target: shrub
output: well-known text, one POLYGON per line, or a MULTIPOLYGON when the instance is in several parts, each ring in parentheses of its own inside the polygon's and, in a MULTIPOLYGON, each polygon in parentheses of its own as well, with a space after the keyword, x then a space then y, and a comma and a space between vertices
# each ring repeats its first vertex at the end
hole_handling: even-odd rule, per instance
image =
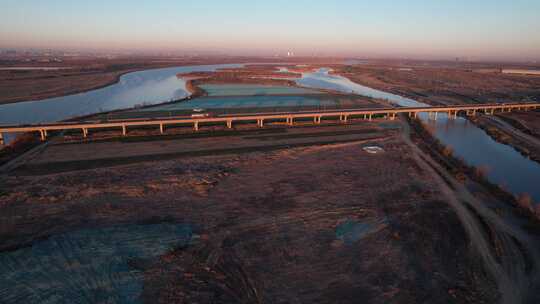
POLYGON ((522 208, 530 211, 534 213, 536 211, 535 210, 533 206, 533 202, 531 197, 530 194, 526 193, 521 193, 523 194, 518 195, 516 199, 517 204, 522 208))

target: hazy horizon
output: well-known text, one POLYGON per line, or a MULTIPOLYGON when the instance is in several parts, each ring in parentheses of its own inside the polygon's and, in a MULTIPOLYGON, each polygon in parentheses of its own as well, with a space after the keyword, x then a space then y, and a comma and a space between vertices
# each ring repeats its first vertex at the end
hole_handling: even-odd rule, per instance
POLYGON ((160 52, 196 51, 234 55, 260 55, 269 56, 291 52, 299 56, 388 57, 437 59, 458 57, 482 60, 540 60, 540 34, 539 1, 493 1, 481 0, 470 3, 464 0, 452 1, 380 1, 376 2, 344 0, 321 3, 303 0, 295 1, 207 1, 203 2, 162 0, 134 2, 122 0, 112 2, 102 1, 80 2, 62 0, 36 1, 26 0, 6 0, 0 13, 0 48, 26 48, 79 49, 160 52))

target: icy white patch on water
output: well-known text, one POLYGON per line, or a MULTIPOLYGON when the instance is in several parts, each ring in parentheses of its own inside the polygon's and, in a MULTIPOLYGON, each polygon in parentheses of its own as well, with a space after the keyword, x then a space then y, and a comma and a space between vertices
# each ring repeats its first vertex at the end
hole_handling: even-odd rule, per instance
POLYGON ((76 117, 114 110, 130 108, 142 105, 151 105, 187 97, 189 94, 185 87, 185 81, 178 78, 176 74, 203 71, 214 71, 221 68, 243 67, 241 64, 224 64, 222 65, 207 65, 178 67, 146 70, 123 75, 118 83, 99 89, 77 94, 34 101, 30 101, 0 105, 0 124, 28 124, 54 122, 76 117))
POLYGON ((351 93, 379 99, 383 99, 401 106, 408 107, 429 106, 408 98, 374 89, 355 83, 344 77, 336 75, 332 75, 328 72, 332 71, 326 68, 322 68, 317 71, 312 73, 306 73, 302 74, 302 78, 296 80, 298 85, 311 88, 329 89, 346 93, 351 93))

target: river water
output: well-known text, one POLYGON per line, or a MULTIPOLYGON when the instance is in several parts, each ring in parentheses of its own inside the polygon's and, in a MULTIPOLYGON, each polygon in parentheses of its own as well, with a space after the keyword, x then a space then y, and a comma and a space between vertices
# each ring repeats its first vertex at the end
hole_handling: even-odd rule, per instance
POLYGON ((177 78, 176 74, 203 71, 214 71, 221 68, 235 68, 244 66, 240 64, 224 64, 222 65, 208 65, 177 67, 147 70, 125 74, 120 79, 118 83, 99 89, 77 94, 40 100, 0 105, 0 124, 23 124, 53 122, 86 115, 138 106, 156 104, 184 98, 189 95, 185 86, 185 81, 177 78))
MULTIPOLYGON (((446 114, 439 114, 437 120, 430 120, 426 114, 422 113, 419 117, 434 131, 434 135, 444 144, 452 148, 454 155, 465 160, 468 164, 482 169, 490 181, 501 186, 515 195, 524 194, 529 194, 535 203, 540 203, 540 164, 522 155, 513 148, 495 141, 483 130, 473 124, 465 118, 449 119, 446 114)), ((329 74, 329 69, 322 69, 316 72, 304 74, 302 78, 296 82, 300 85, 315 88, 325 88, 377 98, 383 99, 403 107, 429 106, 429 105, 407 98, 357 84, 344 77, 329 74)))
MULTIPOLYGON (((119 83, 89 92, 38 101, 32 101, 0 106, 0 124, 16 124, 50 122, 107 111, 134 107, 138 105, 150 105, 183 98, 188 96, 184 81, 177 78, 176 74, 197 71, 213 71, 220 68, 231 67, 241 67, 241 64, 228 64, 226 65, 214 65, 179 67, 141 71, 127 74, 121 77, 119 83)), ((540 188, 537 184, 540 180, 540 164, 530 160, 508 146, 496 142, 483 131, 464 118, 448 119, 443 113, 437 121, 429 120, 426 115, 419 115, 434 131, 434 135, 444 144, 452 148, 455 156, 462 158, 469 164, 483 169, 490 181, 502 186, 513 194, 529 194, 535 202, 540 202, 540 188)), ((299 85, 312 88, 329 89, 383 99, 400 106, 406 107, 427 105, 408 98, 363 86, 343 77, 329 74, 329 69, 322 69, 313 73, 306 73, 296 81, 299 85)))

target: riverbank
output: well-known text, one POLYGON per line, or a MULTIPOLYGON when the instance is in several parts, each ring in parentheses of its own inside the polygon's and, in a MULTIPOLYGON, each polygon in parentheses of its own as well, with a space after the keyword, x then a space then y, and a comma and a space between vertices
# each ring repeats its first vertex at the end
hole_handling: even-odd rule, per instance
MULTIPOLYGON (((485 177, 483 170, 465 165, 464 161, 453 156, 452 150, 440 143, 423 124, 421 120, 408 119, 412 126, 411 136, 415 146, 420 148, 419 157, 425 160, 424 166, 430 167, 447 187, 455 196, 452 205, 459 215, 462 222, 468 229, 471 240, 481 254, 487 270, 496 278, 498 288, 502 295, 498 302, 503 303, 537 303, 539 299, 538 294, 534 292, 540 285, 540 274, 536 266, 540 261, 540 230, 539 219, 534 214, 530 200, 519 198, 517 204, 510 204, 514 198, 498 186, 490 183, 485 177)), ((405 132, 405 137, 410 132, 405 132)))
POLYGON ((255 84, 264 85, 287 86, 296 86, 296 83, 289 79, 301 77, 301 74, 279 72, 276 66, 270 65, 247 65, 243 68, 239 69, 219 69, 213 72, 194 72, 177 74, 177 77, 183 79, 186 83, 186 87, 191 93, 193 98, 203 96, 207 96, 206 91, 199 86, 206 84, 255 84))
POLYGON ((521 76, 493 73, 485 73, 475 72, 474 68, 465 64, 449 67, 432 66, 428 63, 423 64, 402 66, 398 64, 392 64, 344 66, 333 66, 333 73, 346 77, 357 83, 398 95, 414 99, 432 105, 444 105, 470 103, 510 102, 524 100, 540 100, 540 92, 538 88, 540 84, 540 76, 521 76))
POLYGON ((519 112, 499 113, 497 116, 511 125, 515 128, 526 134, 533 136, 540 139, 540 111, 529 111, 525 112, 519 112))
MULTIPOLYGON (((528 131, 532 133, 529 128, 523 128, 524 132, 514 126, 520 123, 516 121, 512 124, 506 122, 511 119, 505 118, 504 114, 492 116, 483 115, 467 118, 472 122, 483 130, 496 141, 514 148, 524 156, 529 158, 537 162, 540 162, 540 138, 533 136, 535 135, 528 134, 528 131)), ((531 115, 538 116, 534 114, 528 114, 531 115)))
POLYGON ((83 93, 103 88, 118 83, 121 77, 126 74, 144 70, 169 67, 181 65, 197 65, 199 61, 156 62, 151 59, 126 59, 124 60, 113 60, 104 62, 100 60, 92 60, 81 62, 73 62, 73 66, 68 70, 63 69, 57 70, 8 70, 0 71, 0 105, 28 101, 37 101, 45 99, 83 93))
POLYGON ((0 147, 0 168, 12 160, 20 156, 35 147, 41 144, 41 142, 38 137, 30 133, 26 133, 21 135, 8 145, 0 147))
POLYGON ((37 101, 45 99, 83 93, 117 84, 122 76, 129 73, 153 69, 173 67, 234 63, 244 63, 251 62, 256 59, 243 57, 235 58, 224 57, 200 58, 194 57, 187 59, 165 60, 158 58, 123 58, 106 60, 102 59, 89 59, 81 61, 67 61, 62 65, 68 65, 70 69, 48 69, 42 70, 38 69, 26 70, 0 70, 0 105, 29 101, 37 101))
POLYGON ((511 194, 499 186, 489 182, 482 168, 477 168, 466 164, 464 160, 454 157, 452 148, 444 145, 431 134, 421 121, 414 119, 409 119, 413 132, 413 139, 416 145, 431 156, 435 160, 440 164, 458 180, 466 184, 468 180, 472 181, 485 189, 484 192, 495 197, 499 200, 508 204, 514 207, 514 212, 520 216, 526 216, 529 220, 527 225, 535 231, 540 232, 540 204, 535 206, 533 201, 525 194, 517 196, 511 194))

